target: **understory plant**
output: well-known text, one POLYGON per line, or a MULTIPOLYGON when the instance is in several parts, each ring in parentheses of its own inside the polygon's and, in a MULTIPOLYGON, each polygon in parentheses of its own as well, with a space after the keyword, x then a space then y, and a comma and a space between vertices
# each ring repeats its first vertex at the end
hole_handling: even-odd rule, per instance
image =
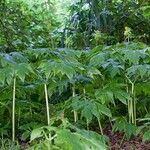
POLYGON ((78 128, 69 123, 65 118, 59 126, 59 128, 54 127, 53 125, 49 126, 45 126, 40 128, 38 128, 32 131, 31 136, 31 142, 36 140, 37 139, 41 139, 41 143, 38 144, 28 149, 30 150, 42 148, 40 149, 57 149, 66 150, 66 149, 70 150, 81 149, 81 150, 88 149, 86 150, 91 149, 96 150, 101 149, 105 150, 109 148, 106 146, 106 142, 108 142, 108 139, 105 137, 91 131, 88 131, 81 129, 78 128), (49 138, 48 135, 50 132, 52 135, 53 136, 49 138), (72 140, 73 139, 75 140, 72 140))
POLYGON ((12 101, 12 140, 14 143, 15 139, 15 111, 16 95, 16 80, 19 78, 23 83, 25 79, 25 76, 32 72, 33 73, 31 66, 27 63, 25 57, 22 61, 24 62, 19 62, 18 60, 14 60, 16 59, 15 56, 19 59, 20 56, 20 60, 24 57, 21 54, 19 55, 16 54, 18 53, 14 54, 14 57, 13 56, 13 54, 9 55, 1 54, 5 57, 1 57, 1 67, 2 65, 1 74, 2 78, 1 82, 4 84, 6 80, 6 82, 9 86, 10 85, 12 84, 13 88, 12 101))
MULTIPOLYGON (((49 145, 55 146, 54 141, 59 141, 62 134, 65 135, 64 139, 66 139, 66 135, 71 137, 75 136, 77 139, 81 136, 82 138, 85 127, 87 129, 86 134, 92 130, 96 130, 91 127, 94 124, 99 127, 99 131, 102 137, 105 134, 104 129, 109 124, 113 129, 113 131, 118 131, 126 133, 125 136, 129 139, 144 132, 144 141, 149 139, 148 125, 140 120, 149 113, 149 94, 150 68, 149 64, 150 60, 150 51, 149 47, 141 43, 128 42, 110 46, 98 46, 91 50, 87 51, 82 51, 66 49, 57 49, 53 50, 47 49, 32 49, 25 52, 1 53, 0 56, 0 73, 1 93, 0 104, 2 109, 0 119, 4 120, 3 113, 12 114, 12 141, 15 141, 15 135, 18 134, 18 129, 15 134, 15 126, 17 126, 19 130, 24 132, 27 136, 26 141, 33 128, 27 126, 21 129, 19 126, 29 123, 25 119, 32 121, 32 117, 34 117, 32 124, 43 124, 46 120, 48 126, 40 128, 40 137, 38 140, 39 132, 36 137, 31 139, 38 143, 46 141, 49 145), (63 128, 59 129, 60 121, 67 117, 70 123, 77 128, 77 130, 71 127, 63 128), (24 104, 28 104, 29 109, 22 109, 23 106, 17 104, 17 111, 15 110, 16 98, 19 101, 22 97, 24 100, 24 104), (12 88, 11 94, 5 94, 12 88), (9 103, 9 102, 12 102, 12 110, 9 103), (14 118, 16 113, 18 120, 14 118), (117 118, 124 118, 123 120, 115 119, 117 118), (57 132, 60 133, 57 140, 57 132), (26 110, 30 110, 30 112, 26 112, 26 110), (62 118, 59 120, 55 119, 57 118, 62 118), (84 129, 80 131, 80 127, 84 129), (43 98, 45 102, 43 105, 43 98), (45 129, 47 130, 45 135, 45 129), (131 129, 133 132, 129 132, 131 129)), ((6 114, 6 121, 7 126, 10 126, 10 118, 6 114)), ((1 131, 6 137, 10 134, 1 131)), ((85 148, 84 143, 81 148, 85 148)), ((57 148, 60 146, 58 143, 57 148)))

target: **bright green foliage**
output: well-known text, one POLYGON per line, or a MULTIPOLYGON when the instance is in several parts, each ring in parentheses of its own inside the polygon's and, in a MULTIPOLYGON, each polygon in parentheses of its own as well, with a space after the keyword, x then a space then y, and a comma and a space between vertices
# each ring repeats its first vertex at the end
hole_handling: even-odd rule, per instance
POLYGON ((9 144, 6 149, 19 149, 19 146, 12 145, 5 139, 10 137, 12 129, 13 141, 17 140, 25 143, 30 142, 31 149, 51 149, 74 150, 79 149, 84 150, 93 149, 91 150, 108 149, 106 145, 109 141, 105 138, 103 129, 109 125, 113 127, 113 131, 124 132, 125 138, 130 139, 139 134, 143 135, 143 141, 149 141, 149 121, 150 103, 149 99, 150 95, 150 53, 149 40, 150 27, 149 16, 149 1, 113 1, 109 0, 101 1, 96 0, 78 1, 73 1, 67 0, 60 4, 61 0, 54 1, 46 0, 39 1, 9 0, 1 0, 0 5, 0 86, 0 140, 0 147, 5 150, 5 145, 9 144), (96 133, 97 127, 100 129, 100 134, 96 133), (56 6, 58 6, 60 10, 56 10, 56 6), (64 120, 67 118, 70 124, 64 120), (65 5, 66 1, 70 3, 65 5), (56 13, 60 13, 58 17, 56 13))
POLYGON ((61 75, 65 75, 70 79, 72 78, 75 73, 75 72, 74 68, 70 65, 68 64, 70 63, 65 62, 61 61, 63 62, 57 62, 49 61, 44 62, 46 63, 41 63, 40 67, 39 65, 39 70, 41 67, 41 71, 45 73, 46 77, 47 80, 51 75, 55 74, 53 75, 55 76, 60 73, 61 75))
POLYGON ((66 35, 66 46, 70 45, 68 46, 78 49, 84 48, 91 47, 104 44, 109 45, 122 41, 139 40, 145 43, 149 43, 150 39, 149 35, 150 33, 149 27, 150 23, 149 18, 149 1, 134 1, 126 0, 128 1, 118 0, 107 0, 102 1, 96 0, 88 0, 86 1, 77 1, 71 5, 69 9, 70 11, 70 17, 65 29, 70 33, 66 35))
POLYGON ((8 83, 6 84, 11 84, 11 80, 12 81, 14 77, 18 77, 23 83, 25 79, 26 74, 27 75, 29 75, 29 73, 33 73, 33 71, 29 63, 27 63, 27 59, 22 55, 21 54, 16 52, 17 53, 10 53, 10 55, 6 54, 2 54, 1 61, 1 65, 2 67, 0 72, 1 76, 1 78, 0 82, 4 85, 5 80, 8 83), (3 55, 5 56, 2 56, 3 55))
POLYGON ((138 135, 139 131, 140 132, 138 128, 137 127, 133 125, 128 123, 129 122, 125 122, 127 121, 125 120, 121 118, 122 119, 117 120, 115 124, 113 126, 113 131, 119 131, 124 133, 128 140, 134 135, 134 136, 138 135))
MULTIPOLYGON (((149 111, 149 103, 148 99, 149 95, 149 47, 141 43, 134 43, 132 42, 103 47, 97 47, 93 50, 85 51, 77 51, 69 49, 58 49, 54 50, 46 49, 33 49, 22 52, 1 53, 0 58, 1 65, 0 70, 1 96, 0 100, 1 113, 0 118, 3 124, 8 124, 1 131, 1 135, 8 135, 10 126, 9 114, 4 121, 3 115, 6 113, 11 114, 11 110, 10 103, 12 95, 10 91, 10 86, 12 85, 12 81, 16 76, 16 123, 18 122, 16 132, 21 131, 21 139, 29 140, 29 136, 32 130, 36 128, 38 124, 45 124, 46 120, 46 112, 49 112, 50 119, 50 124, 53 124, 54 130, 51 135, 57 131, 59 136, 54 138, 58 143, 57 148, 62 147, 58 144, 62 144, 62 139, 67 142, 62 146, 72 149, 77 145, 77 141, 81 138, 83 141, 80 146, 82 150, 96 138, 91 135, 92 139, 84 134, 96 134, 89 131, 79 130, 73 131, 67 128, 59 129, 57 124, 59 124, 56 118, 63 118, 67 117, 71 122, 74 113, 76 113, 76 123, 84 122, 82 125, 85 129, 85 125, 89 129, 93 123, 99 126, 101 134, 103 134, 104 121, 109 122, 115 117, 119 115, 124 116, 127 120, 119 121, 115 121, 114 126, 114 131, 125 132, 125 136, 129 139, 139 133, 141 128, 138 128, 139 119, 149 111), (47 87, 47 101, 46 108, 43 99, 45 99, 44 87, 45 83, 47 87), (72 138, 76 139, 75 143, 71 139, 72 138), (72 92, 72 88, 74 88, 74 93, 72 92), (119 114, 121 110, 123 114, 119 114), (27 123, 31 121, 31 125, 27 123), (82 138, 86 136, 87 139, 82 138)), ((38 140, 35 140, 38 144, 34 146, 42 146, 49 147, 51 143, 47 139, 43 140, 43 128, 40 128, 40 135, 39 133, 39 129, 32 131, 31 139, 37 138, 39 135, 42 143, 38 143, 38 140)), ((93 145, 93 149, 99 148, 97 142, 93 145)), ((103 143, 103 140, 98 141, 103 143)))
POLYGON ((72 127, 67 125, 65 128, 56 128, 52 126, 50 127, 44 127, 33 130, 31 136, 31 141, 35 140, 37 138, 43 138, 43 142, 35 146, 32 147, 34 148, 29 148, 30 150, 35 149, 41 148, 42 149, 49 149, 50 146, 51 148, 52 149, 59 149, 64 150, 69 149, 67 150, 72 150, 81 149, 79 150, 90 149, 94 150, 103 149, 103 150, 107 149, 106 144, 105 146, 106 139, 98 134, 91 131, 81 130, 77 128, 72 127), (50 132, 55 133, 51 138, 47 138, 47 134, 50 132), (52 140, 54 140, 55 145, 50 144, 51 139, 52 140), (75 131, 71 133, 71 129, 75 131), (70 129, 67 128, 69 127, 70 129), (48 129, 48 133, 47 131, 48 129))
POLYGON ((117 99, 121 101, 122 103, 127 104, 127 100, 131 99, 130 95, 126 92, 123 90, 121 89, 125 87, 125 84, 117 83, 113 82, 115 83, 112 82, 111 84, 111 82, 109 83, 102 88, 104 89, 98 89, 95 94, 96 98, 100 100, 103 104, 106 103, 110 103, 108 102, 114 103, 114 99, 117 99))
POLYGON ((149 141, 150 139, 150 131, 148 131, 144 133, 144 138, 143 136, 144 140, 145 141, 149 141))
POLYGON ((93 117, 95 116, 97 118, 101 118, 102 115, 105 115, 109 117, 113 116, 111 114, 111 112, 106 106, 101 104, 100 102, 93 99, 86 99, 78 97, 73 97, 72 99, 71 108, 72 106, 73 110, 77 110, 75 111, 81 112, 81 118, 83 117, 87 119, 90 123, 91 122, 93 117))
POLYGON ((56 41, 51 32, 53 32, 58 23, 56 19, 54 17, 54 6, 50 3, 45 4, 45 2, 39 3, 32 5, 28 5, 25 1, 19 0, 10 1, 8 0, 2 0, 0 7, 1 16, 0 17, 0 34, 1 32, 0 40, 0 44, 1 50, 8 52, 13 51, 19 50, 20 51, 24 50, 29 47, 33 48, 46 47, 50 47, 54 48, 56 45, 56 41))

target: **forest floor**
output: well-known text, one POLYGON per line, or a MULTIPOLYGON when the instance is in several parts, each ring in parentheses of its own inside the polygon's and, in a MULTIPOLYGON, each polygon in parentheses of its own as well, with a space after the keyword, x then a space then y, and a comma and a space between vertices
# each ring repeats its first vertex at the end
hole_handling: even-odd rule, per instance
POLYGON ((150 141, 146 142, 144 142, 142 141, 142 137, 139 136, 134 138, 129 141, 124 138, 124 134, 117 132, 113 133, 115 132, 112 132, 111 128, 109 127, 105 129, 104 130, 105 135, 109 137, 111 150, 150 150, 150 141))

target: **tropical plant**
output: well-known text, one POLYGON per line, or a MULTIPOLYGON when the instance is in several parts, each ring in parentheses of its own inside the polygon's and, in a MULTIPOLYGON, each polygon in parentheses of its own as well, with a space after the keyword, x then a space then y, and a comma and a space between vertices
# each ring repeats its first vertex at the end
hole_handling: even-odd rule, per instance
POLYGON ((77 0, 73 1, 69 0, 65 1, 59 0, 55 1, 51 0, 32 1, 26 0, 1 0, 0 7, 0 51, 0 121, 0 149, 60 149, 64 150, 68 149, 72 150, 77 149, 109 149, 111 144, 105 135, 111 132, 111 136, 118 134, 123 137, 121 143, 125 140, 134 140, 138 138, 143 138, 143 142, 148 143, 150 138, 149 128, 150 94, 150 59, 149 34, 149 2, 138 0, 134 1, 110 0, 105 0, 101 1, 95 0, 77 0), (9 139, 12 134, 12 140, 9 139))
POLYGON ((12 106, 12 141, 15 141, 15 112, 16 90, 16 81, 18 77, 23 83, 25 79, 25 76, 29 74, 31 72, 33 72, 32 69, 29 64, 25 63, 26 59, 24 58, 19 64, 19 60, 24 57, 20 54, 16 53, 11 53, 10 55, 6 54, 2 54, 1 61, 1 67, 2 65, 1 72, 1 83, 5 84, 3 83, 6 81, 8 85, 13 85, 13 89, 12 106), (16 58, 16 62, 15 60, 16 58))
POLYGON ((51 149, 60 149, 64 150, 66 149, 70 150, 74 150, 78 148, 82 150, 87 149, 91 149, 95 150, 102 149, 107 149, 107 146, 105 145, 107 140, 106 141, 105 137, 99 135, 91 131, 82 130, 75 127, 70 124, 64 120, 63 121, 59 128, 47 126, 33 130, 32 134, 31 135, 31 141, 32 141, 38 138, 43 138, 42 143, 36 145, 28 149, 30 150, 39 148, 44 149, 50 149, 51 146, 51 149), (54 135, 50 138, 48 138, 47 134, 49 133, 50 132, 54 135), (76 140, 72 140, 73 137, 76 140), (70 131, 73 130, 73 132, 70 131))

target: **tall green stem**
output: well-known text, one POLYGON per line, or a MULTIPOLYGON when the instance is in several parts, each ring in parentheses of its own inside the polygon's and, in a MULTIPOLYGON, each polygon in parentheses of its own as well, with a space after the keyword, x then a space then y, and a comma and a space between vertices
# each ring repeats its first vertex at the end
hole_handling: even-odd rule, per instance
POLYGON ((14 77, 13 84, 13 98, 12 111, 12 140, 14 143, 15 139, 15 102, 16 88, 16 77, 14 77))
MULTIPOLYGON (((133 82, 126 76, 128 80, 131 85, 131 89, 132 99, 128 101, 128 107, 129 119, 129 123, 132 123, 136 125, 136 105, 135 92, 134 85, 135 87, 134 83, 136 82, 133 82)), ((127 91, 128 93, 128 89, 127 87, 127 91)))
POLYGON ((89 129, 89 123, 88 119, 86 119, 87 129, 88 131, 89 129))
POLYGON ((48 94, 47 85, 45 83, 44 85, 45 97, 46 105, 47 119, 48 126, 50 123, 50 118, 49 107, 48 98, 48 94))
MULTIPOLYGON (((128 111, 129 119, 129 123, 131 123, 131 119, 130 106, 130 102, 131 100, 129 98, 127 102, 128 106, 128 111)), ((129 90, 127 80, 126 82, 127 86, 126 87, 126 92, 129 93, 129 90)))
POLYGON ((102 136, 103 134, 104 136, 102 126, 99 118, 97 118, 100 130, 102 136))
POLYGON ((134 123, 134 111, 133 102, 133 98, 130 102, 130 109, 131 119, 131 123, 135 124, 134 123))
MULTIPOLYGON (((77 122, 78 118, 78 115, 76 111, 74 109, 74 122, 77 122)), ((73 86, 72 89, 72 96, 75 97, 75 86, 73 86)))
POLYGON ((133 122, 136 126, 136 103, 135 94, 134 87, 134 83, 132 83, 132 89, 133 103, 133 122))
MULTIPOLYGON (((86 125, 88 131, 89 129, 89 121, 90 120, 86 119, 86 125)), ((85 88, 83 88, 83 93, 85 97, 86 90, 85 92, 85 88)), ((87 98, 83 99, 86 100, 86 99, 87 98)))
POLYGON ((134 99, 134 123, 136 126, 136 99, 134 99))

